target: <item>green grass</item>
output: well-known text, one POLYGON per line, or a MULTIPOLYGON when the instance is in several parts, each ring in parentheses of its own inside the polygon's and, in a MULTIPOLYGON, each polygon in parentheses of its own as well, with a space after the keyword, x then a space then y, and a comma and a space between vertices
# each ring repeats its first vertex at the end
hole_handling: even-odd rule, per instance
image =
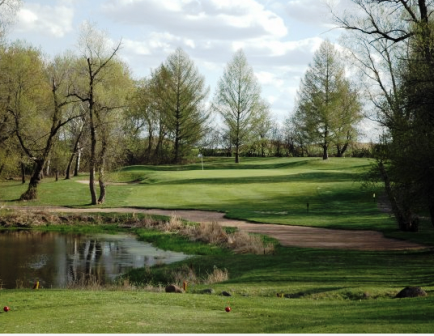
MULTIPOLYGON (((230 158, 206 158, 203 171, 200 162, 183 166, 135 166, 127 167, 110 175, 113 182, 135 182, 124 185, 112 185, 108 186, 106 207, 126 207, 211 210, 225 212, 227 217, 247 220, 254 222, 345 229, 362 229, 382 231, 389 236, 403 238, 396 230, 395 224, 388 214, 380 212, 372 197, 374 192, 378 195, 383 191, 380 187, 370 190, 362 190, 361 185, 362 174, 371 164, 370 159, 347 158, 332 158, 326 161, 316 158, 245 158, 241 164, 235 165, 230 158)), ((25 203, 29 205, 58 205, 74 207, 87 207, 90 200, 88 186, 76 182, 77 178, 68 181, 47 179, 40 185, 39 200, 25 203)), ((0 201, 6 204, 23 204, 15 201, 27 187, 16 182, 0 182, 0 201)), ((425 243, 434 241, 434 231, 428 220, 422 220, 421 230, 425 234, 406 234, 406 238, 425 243)), ((86 174, 77 179, 86 179, 86 174)))
MULTIPOLYGON (((198 277, 203 278, 207 274, 211 273, 214 267, 228 270, 231 279, 223 283, 212 285, 213 288, 230 291, 238 295, 269 297, 275 297, 276 293, 280 292, 309 299, 329 299, 333 300, 360 299, 368 292, 371 299, 388 298, 394 297, 400 290, 407 286, 419 286, 434 295, 434 282, 433 278, 434 262, 432 251, 405 251, 385 252, 351 251, 316 249, 288 248, 279 247, 274 255, 259 256, 251 255, 234 255, 224 258, 214 255, 209 255, 195 258, 175 264, 158 266, 153 270, 156 281, 165 284, 163 275, 182 268, 182 264, 186 264, 192 269, 198 277)), ((132 283, 143 284, 148 283, 149 277, 144 269, 137 269, 129 272, 128 277, 132 283)), ((199 289, 206 285, 198 285, 199 289)))
POLYGON ((434 301, 433 297, 412 299, 404 299, 326 301, 236 296, 229 298, 213 295, 150 293, 139 291, 75 291, 41 290, 37 291, 21 290, 13 290, 0 293, 0 301, 12 309, 7 313, 0 313, 1 329, 3 333, 242 333, 431 333, 434 326, 434 301), (224 310, 228 304, 233 310, 228 314, 224 310))
MULTIPOLYGON (((10 305, 11 312, 0 314, 1 331, 7 333, 281 333, 431 333, 434 328, 434 259, 432 250, 416 251, 372 252, 277 247, 274 255, 239 255, 204 244, 195 244, 174 235, 139 230, 137 235, 160 246, 183 250, 199 256, 180 263, 152 268, 152 272, 160 276, 158 281, 164 281, 164 275, 188 264, 200 277, 210 273, 214 267, 229 270, 229 281, 210 285, 190 285, 188 294, 149 293, 142 290, 96 291, 52 290, 0 290, 0 305, 10 305), (427 298, 394 299, 395 294, 406 286, 420 286, 429 293, 427 298), (214 288, 216 295, 201 295, 195 293, 205 288, 214 288), (229 298, 218 295, 224 289, 234 295, 229 298), (296 298, 277 298, 276 293, 284 293, 296 298), (223 310, 228 304, 233 308, 229 314, 223 310)), ((134 183, 108 187, 107 207, 130 206, 148 208, 193 209, 224 211, 230 217, 260 222, 348 229, 372 229, 384 232, 388 235, 433 245, 434 231, 428 219, 422 220, 421 233, 400 233, 390 216, 380 212, 372 198, 373 191, 378 195, 381 189, 362 190, 360 178, 371 162, 367 159, 331 159, 325 162, 319 159, 296 158, 245 159, 239 166, 224 158, 214 159, 206 158, 203 172, 200 162, 184 166, 143 166, 127 167, 111 176, 113 181, 134 183), (306 202, 310 202, 310 212, 306 211, 306 202)), ((59 205, 77 207, 87 206, 89 199, 88 187, 73 180, 56 182, 47 178, 40 186, 40 199, 27 205, 59 205)), ((15 201, 26 187, 16 182, 0 182, 0 202, 5 206, 21 203, 15 201)), ((136 269, 129 274, 131 282, 146 283, 145 269, 136 269)))
MULTIPOLYGON (((244 163, 236 165, 224 159, 206 161, 203 172, 197 165, 160 167, 148 166, 127 167, 121 171, 113 174, 112 178, 118 181, 140 181, 140 183, 108 187, 106 207, 127 206, 150 208, 214 210, 226 212, 228 217, 244 219, 257 222, 355 229, 385 228, 384 223, 389 222, 387 216, 378 212, 372 200, 372 191, 362 191, 359 183, 355 181, 361 172, 369 166, 369 159, 332 159, 325 161, 309 158, 271 158, 269 159, 246 159, 244 163), (306 214, 306 205, 309 201, 310 211, 306 214)), ((57 182, 47 179, 40 187, 39 200, 27 204, 44 205, 85 206, 89 203, 88 186, 80 184, 74 180, 57 182)), ((3 182, 1 186, 0 199, 11 205, 26 188, 15 182, 3 182)))

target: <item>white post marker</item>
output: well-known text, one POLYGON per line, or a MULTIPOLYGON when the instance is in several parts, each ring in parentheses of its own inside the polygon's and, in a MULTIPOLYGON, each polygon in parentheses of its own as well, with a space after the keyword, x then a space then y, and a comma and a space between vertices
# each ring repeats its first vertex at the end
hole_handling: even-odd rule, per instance
POLYGON ((202 168, 202 170, 204 170, 203 165, 203 156, 200 152, 198 155, 199 158, 201 158, 202 168))

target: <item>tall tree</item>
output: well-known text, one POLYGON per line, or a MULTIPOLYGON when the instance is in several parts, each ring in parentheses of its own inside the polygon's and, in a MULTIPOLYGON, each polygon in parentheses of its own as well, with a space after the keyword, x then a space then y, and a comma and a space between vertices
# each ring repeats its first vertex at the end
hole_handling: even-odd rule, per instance
MULTIPOLYGON (((434 144, 434 92, 434 51, 432 47, 434 40, 434 28, 431 18, 434 8, 432 1, 420 0, 415 1, 405 0, 353 0, 359 14, 357 16, 347 13, 334 16, 340 26, 355 35, 360 36, 359 40, 366 41, 366 45, 375 46, 378 54, 388 56, 386 64, 399 66, 389 66, 392 81, 380 81, 381 75, 374 73, 377 84, 384 84, 383 92, 376 101, 381 103, 376 105, 379 115, 379 119, 387 128, 388 141, 381 146, 382 150, 377 161, 378 171, 383 180, 399 226, 403 231, 414 230, 417 225, 417 219, 412 217, 419 204, 423 204, 430 210, 431 220, 434 226, 434 197, 432 191, 434 187, 434 158, 433 154, 434 144)), ((372 70, 377 64, 373 59, 367 69, 372 70)), ((360 59, 359 53, 353 53, 360 59)), ((379 58, 384 61, 384 56, 379 58)))
POLYGON ((271 118, 269 105, 263 101, 263 106, 259 109, 257 126, 255 131, 259 138, 257 141, 260 148, 260 156, 265 158, 266 154, 266 148, 270 141, 270 136, 273 129, 273 121, 271 118))
POLYGON ((185 155, 191 150, 192 146, 198 142, 204 134, 206 122, 209 116, 205 108, 204 101, 208 94, 209 89, 205 87, 205 78, 199 72, 194 63, 182 49, 178 48, 175 52, 170 55, 158 71, 156 79, 161 90, 157 92, 162 111, 166 117, 165 123, 173 139, 173 163, 180 163, 185 155))
POLYGON ((125 83, 122 82, 125 72, 116 57, 118 51, 120 47, 120 42, 113 48, 109 48, 109 41, 104 32, 100 31, 94 26, 86 22, 82 27, 79 39, 79 47, 81 54, 76 66, 76 85, 73 91, 69 94, 87 105, 87 119, 90 135, 89 171, 90 175, 89 180, 89 186, 91 197, 91 205, 105 202, 106 192, 106 187, 104 170, 109 148, 109 132, 107 126, 111 123, 106 119, 111 112, 118 111, 124 103, 125 96, 121 93, 121 89, 125 83), (98 169, 99 197, 97 198, 95 186, 95 174, 98 169), (109 97, 108 91, 115 96, 109 97), (116 81, 121 77, 121 82, 116 81))
POLYGON ((342 134, 348 134, 354 130, 354 126, 361 120, 361 108, 357 94, 351 87, 349 82, 345 77, 345 72, 340 60, 340 55, 334 46, 328 41, 324 41, 314 56, 313 64, 308 69, 301 83, 297 98, 296 117, 308 138, 310 143, 321 144, 323 151, 323 160, 328 159, 328 153, 330 145, 334 143, 340 143, 342 134))
POLYGON ((254 74, 253 68, 248 64, 247 59, 243 51, 239 50, 234 55, 232 60, 226 66, 223 75, 219 81, 213 102, 213 109, 221 115, 227 128, 232 145, 235 147, 235 163, 239 163, 239 159, 241 147, 250 141, 253 133, 259 122, 259 114, 264 105, 261 96, 261 89, 257 80, 254 74))
POLYGON ((147 163, 152 163, 152 151, 154 143, 154 138, 158 130, 158 126, 156 112, 153 106, 153 100, 151 96, 151 91, 150 80, 146 79, 142 79, 136 83, 135 91, 131 98, 131 102, 127 111, 123 126, 128 138, 128 161, 130 164, 147 163), (146 135, 146 142, 145 140, 146 149, 142 148, 143 144, 142 138, 146 135))

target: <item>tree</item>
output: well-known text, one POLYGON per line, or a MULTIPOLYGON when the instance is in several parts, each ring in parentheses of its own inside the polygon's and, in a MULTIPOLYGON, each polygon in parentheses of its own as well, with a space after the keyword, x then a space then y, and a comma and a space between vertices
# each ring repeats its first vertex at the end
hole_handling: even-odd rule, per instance
POLYGON ((104 203, 106 195, 105 170, 106 161, 110 146, 110 115, 116 115, 124 106, 126 97, 124 89, 130 89, 129 74, 124 65, 115 58, 121 44, 117 44, 114 48, 110 48, 108 39, 103 32, 99 31, 89 23, 85 23, 82 28, 79 40, 79 45, 81 56, 76 65, 76 85, 70 96, 77 98, 87 105, 87 119, 90 135, 89 173, 90 171, 89 184, 92 205, 104 203), (95 187, 95 176, 97 169, 100 192, 97 200, 95 187))
POLYGON ((173 163, 180 163, 185 155, 191 150, 192 146, 198 142, 204 134, 206 123, 210 115, 205 110, 204 101, 208 94, 209 89, 205 87, 205 78, 198 71, 193 62, 183 50, 179 48, 167 58, 165 62, 155 74, 157 75, 155 78, 158 90, 154 91, 160 104, 159 108, 165 116, 165 124, 172 137, 173 143, 173 163))
POLYGON ((152 152, 155 136, 158 131, 158 127, 155 109, 153 109, 153 101, 151 95, 150 80, 146 79, 142 79, 136 83, 135 91, 131 98, 128 110, 126 112, 126 117, 123 124, 124 130, 128 138, 128 143, 127 147, 128 153, 128 164, 135 164, 152 163, 152 152), (142 140, 145 135, 147 137, 145 144, 142 140), (147 146, 144 150, 143 146, 147 146))
MULTIPOLYGON (((12 119, 7 110, 8 101, 7 100, 7 89, 4 91, 0 91, 0 175, 6 171, 13 171, 13 168, 16 163, 22 160, 16 159, 21 156, 15 152, 19 145, 13 137, 13 124, 12 119)), ((0 87, 3 89, 7 88, 7 80, 5 73, 8 66, 7 61, 8 57, 4 57, 7 52, 7 46, 4 44, 7 30, 15 18, 15 15, 21 5, 21 0, 0 0, 0 87)))
MULTIPOLYGON (((377 155, 377 171, 382 178, 393 209, 400 229, 405 231, 414 230, 418 220, 413 218, 413 214, 419 204, 423 204, 430 210, 431 220, 434 226, 434 197, 432 191, 434 187, 433 156, 434 143, 433 139, 434 133, 434 75, 433 25, 430 19, 434 9, 432 3, 424 0, 413 1, 405 0, 353 0, 360 14, 356 16, 346 13, 334 16, 340 26, 365 41, 367 46, 373 45, 377 54, 384 55, 380 60, 386 61, 391 80, 385 82, 379 73, 374 73, 377 65, 374 58, 368 64, 369 73, 374 74, 373 78, 383 91, 374 102, 379 114, 379 120, 387 129, 387 140, 381 144, 382 155, 377 155)), ((360 59, 367 59, 361 57, 354 53, 360 59)), ((369 52, 374 50, 370 47, 369 52)))
POLYGON ((261 157, 265 157, 266 155, 265 151, 267 146, 270 141, 270 134, 273 129, 273 122, 271 118, 269 105, 264 102, 262 107, 259 109, 256 132, 255 133, 259 136, 258 142, 260 149, 260 153, 261 157))
POLYGON ((244 51, 240 50, 235 53, 232 60, 226 66, 223 75, 219 81, 213 102, 213 109, 222 116, 228 131, 231 143, 235 146, 235 163, 239 163, 239 158, 241 146, 247 143, 251 140, 252 135, 259 122, 259 113, 265 106, 261 97, 261 89, 255 76, 252 67, 248 64, 244 51))
POLYGON ((345 72, 339 58, 339 53, 329 41, 325 41, 321 45, 318 51, 315 53, 313 63, 307 71, 301 83, 297 98, 298 97, 295 115, 300 127, 302 128, 310 143, 321 144, 323 151, 323 160, 328 159, 328 151, 331 144, 335 143, 340 147, 342 143, 342 135, 346 135, 346 141, 350 140, 350 134, 354 133, 356 124, 362 119, 361 108, 358 97, 357 92, 351 88, 349 81, 345 77, 345 72))
MULTIPOLYGON (((65 139, 69 140, 70 144, 70 155, 66 169, 65 174, 65 180, 70 179, 71 171, 74 164, 74 176, 78 176, 78 175, 83 147, 86 122, 85 114, 83 113, 82 117, 75 119, 68 125, 66 133, 65 139), (75 158, 75 164, 73 163, 75 158)), ((74 111, 86 111, 83 107, 81 101, 80 103, 74 104, 70 110, 71 113, 78 113, 74 111)))
POLYGON ((77 116, 65 116, 65 107, 72 102, 64 93, 68 91, 69 84, 70 60, 68 56, 56 57, 50 64, 46 65, 39 51, 31 47, 16 44, 11 46, 5 56, 9 65, 8 71, 4 74, 7 79, 7 105, 6 109, 14 123, 14 133, 25 155, 34 162, 34 167, 27 191, 21 195, 21 200, 31 200, 37 198, 37 189, 42 176, 42 172, 57 138, 59 132, 62 127, 77 116))

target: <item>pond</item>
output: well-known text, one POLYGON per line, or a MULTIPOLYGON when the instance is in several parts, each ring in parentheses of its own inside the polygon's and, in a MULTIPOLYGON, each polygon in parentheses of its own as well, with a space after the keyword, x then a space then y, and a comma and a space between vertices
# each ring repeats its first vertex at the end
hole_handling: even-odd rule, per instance
POLYGON ((134 235, 124 234, 79 234, 22 230, 16 231, 0 230, 0 288, 12 289, 17 288, 31 288, 38 279, 41 288, 64 288, 71 283, 78 283, 84 279, 91 279, 102 284, 109 284, 118 276, 134 268, 170 263, 182 260, 190 256, 181 253, 161 250, 145 242, 138 241, 134 235))

